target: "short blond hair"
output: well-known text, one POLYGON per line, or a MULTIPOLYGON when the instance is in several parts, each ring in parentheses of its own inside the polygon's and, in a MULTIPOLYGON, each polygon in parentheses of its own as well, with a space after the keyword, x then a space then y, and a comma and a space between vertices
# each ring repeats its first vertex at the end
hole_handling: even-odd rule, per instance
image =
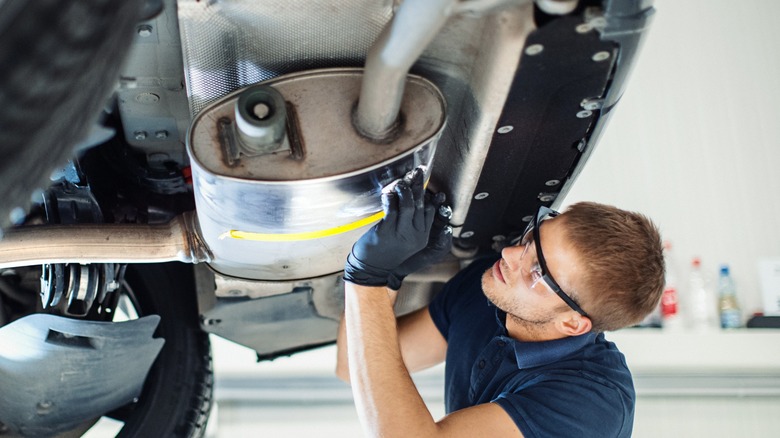
POLYGON ((665 266, 660 232, 650 219, 639 213, 622 210, 612 206, 590 202, 572 204, 561 216, 568 239, 582 259, 584 275, 577 282, 576 295, 590 316, 595 331, 615 330, 638 323, 658 306, 665 283, 665 266))

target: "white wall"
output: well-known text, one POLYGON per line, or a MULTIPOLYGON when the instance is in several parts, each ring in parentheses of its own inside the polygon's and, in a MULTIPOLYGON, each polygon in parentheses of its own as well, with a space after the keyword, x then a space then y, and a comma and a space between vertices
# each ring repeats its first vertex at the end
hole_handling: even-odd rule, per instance
POLYGON ((701 255, 703 268, 715 279, 719 263, 730 263, 745 314, 762 308, 757 262, 762 258, 780 256, 780 118, 780 2, 773 0, 655 0, 656 16, 625 93, 601 141, 566 198, 565 204, 583 200, 603 202, 647 214, 658 224, 665 238, 673 242, 677 269, 684 281, 691 257, 701 255))

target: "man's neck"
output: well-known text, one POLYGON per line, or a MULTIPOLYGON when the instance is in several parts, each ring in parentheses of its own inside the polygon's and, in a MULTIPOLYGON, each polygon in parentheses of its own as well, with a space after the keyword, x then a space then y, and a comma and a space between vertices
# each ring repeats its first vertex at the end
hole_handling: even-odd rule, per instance
POLYGON ((509 337, 522 342, 539 342, 550 341, 567 337, 556 329, 553 322, 549 322, 544 324, 538 324, 516 319, 512 315, 507 315, 505 323, 509 337))

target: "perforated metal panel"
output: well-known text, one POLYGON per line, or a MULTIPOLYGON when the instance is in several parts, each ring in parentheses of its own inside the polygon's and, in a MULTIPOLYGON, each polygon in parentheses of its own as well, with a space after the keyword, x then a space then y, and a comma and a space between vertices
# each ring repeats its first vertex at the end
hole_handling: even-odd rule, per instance
POLYGON ((213 1, 180 0, 178 6, 187 91, 192 115, 196 114, 208 104, 234 90, 287 73, 327 67, 361 66, 368 50, 392 15, 393 0, 368 1, 364 0, 285 0, 260 2, 251 0, 213 1))

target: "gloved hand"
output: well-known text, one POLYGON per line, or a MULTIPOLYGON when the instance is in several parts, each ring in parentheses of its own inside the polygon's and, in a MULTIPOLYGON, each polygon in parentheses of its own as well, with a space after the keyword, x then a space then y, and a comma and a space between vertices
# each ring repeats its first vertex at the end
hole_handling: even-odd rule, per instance
POLYGON ((344 279, 353 283, 366 286, 387 286, 390 274, 405 261, 426 247, 435 214, 435 208, 432 202, 425 202, 425 192, 423 171, 418 168, 412 172, 411 178, 398 182, 392 190, 382 195, 382 200, 385 217, 367 232, 354 244, 351 252, 346 261, 344 279))
POLYGON ((449 225, 449 220, 452 215, 451 209, 443 204, 446 198, 444 193, 437 193, 431 201, 436 212, 434 221, 431 230, 428 242, 425 248, 412 256, 391 272, 388 279, 388 287, 394 290, 399 290, 405 277, 410 274, 437 262, 443 258, 450 250, 452 242, 452 229, 449 225))

